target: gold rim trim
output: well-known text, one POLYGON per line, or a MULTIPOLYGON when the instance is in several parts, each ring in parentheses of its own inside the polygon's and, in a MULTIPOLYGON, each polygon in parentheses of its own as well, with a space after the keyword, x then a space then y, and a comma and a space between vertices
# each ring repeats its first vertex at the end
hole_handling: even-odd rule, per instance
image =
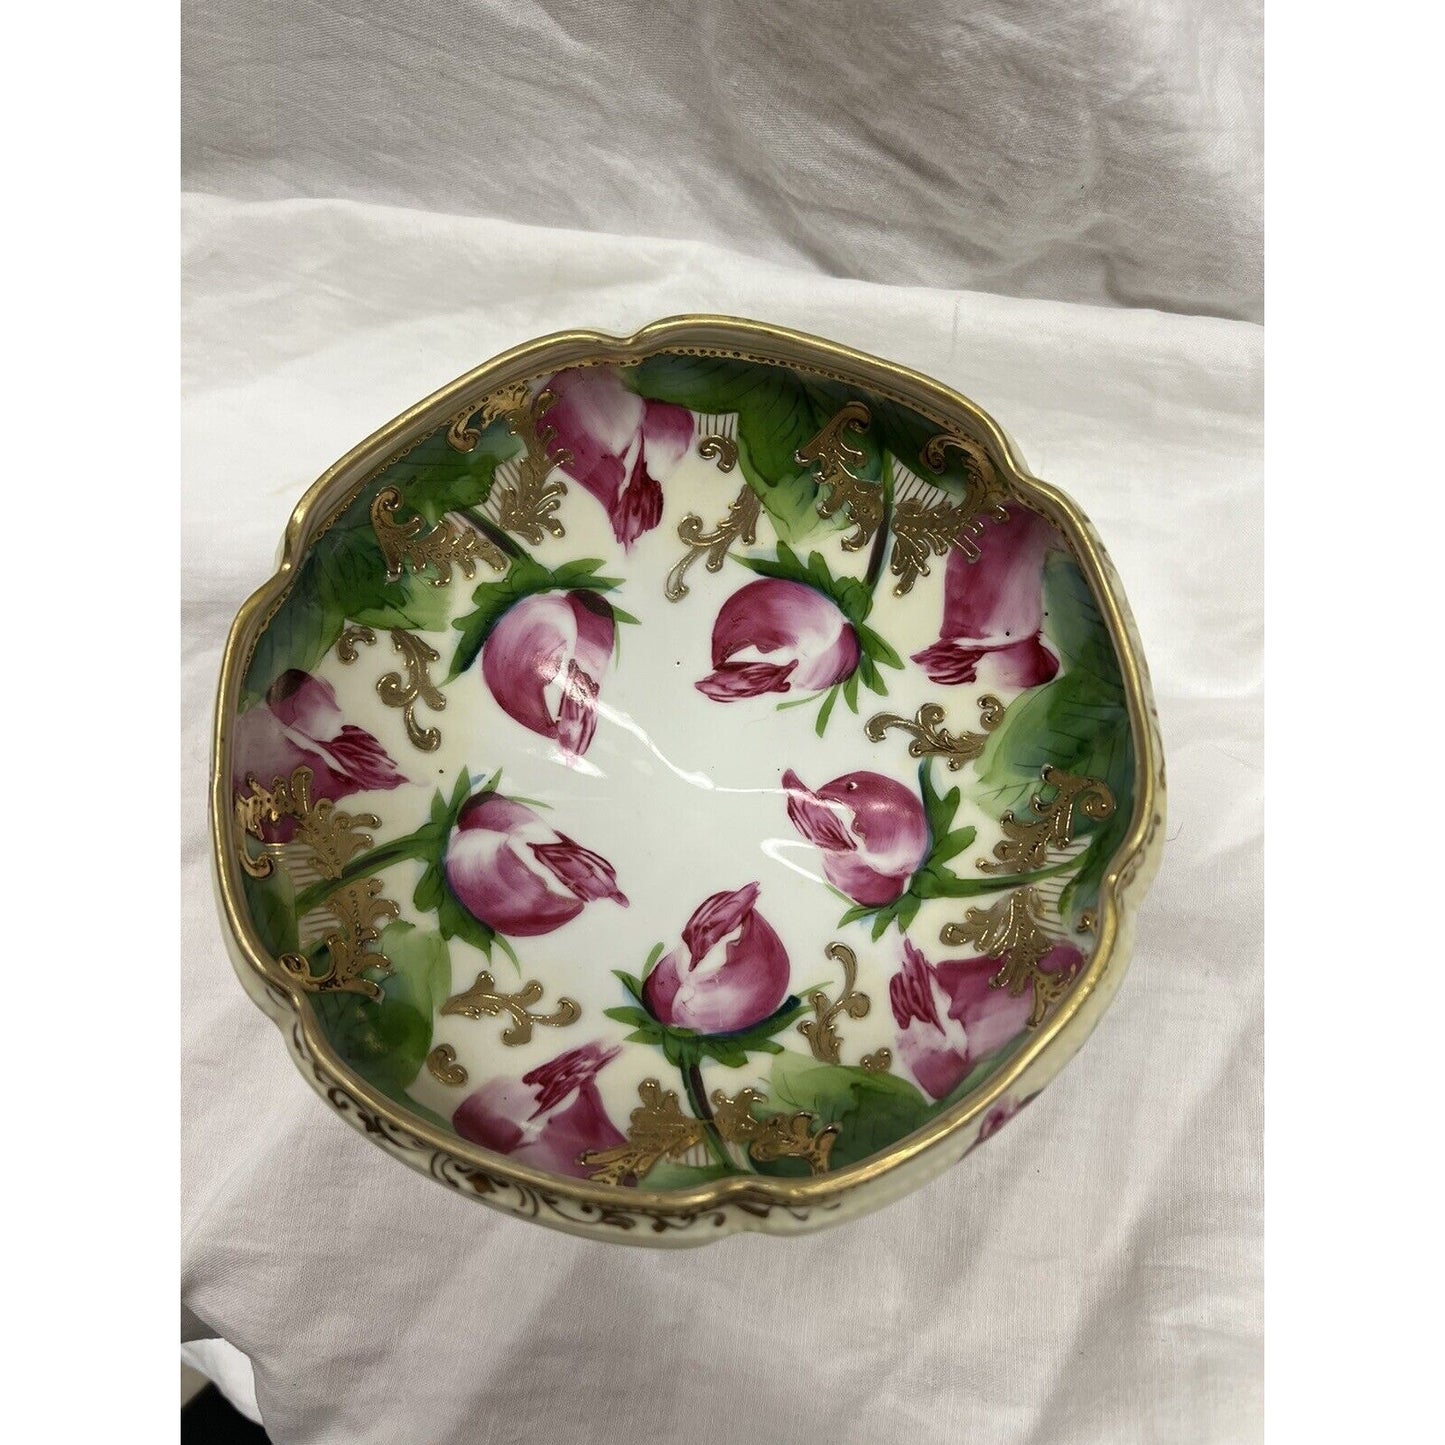
MULTIPOLYGON (((586 330, 554 333, 513 348, 465 374, 404 412, 348 452, 308 489, 288 519, 278 571, 241 606, 222 656, 211 757, 211 855, 225 919, 242 957, 273 1000, 288 1007, 296 1061, 328 1098, 336 1091, 363 1107, 373 1121, 413 1140, 440 1159, 514 1189, 582 1207, 582 1224, 610 1215, 653 1215, 657 1221, 693 1219, 735 1204, 745 1224, 776 1207, 801 1220, 813 1208, 835 1208, 845 1196, 965 1134, 1052 1048, 1081 1043, 1094 1024, 1085 1007, 1106 980, 1115 985, 1128 960, 1114 960, 1123 921, 1122 893, 1150 880, 1162 842, 1164 770, 1146 667, 1119 578, 1086 517, 1065 494, 1029 474, 1015 447, 995 421, 960 393, 910 369, 823 339, 754 321, 713 314, 660 319, 624 339, 586 330), (307 550, 366 484, 391 462, 458 417, 465 404, 475 411, 487 396, 539 375, 583 364, 633 365, 658 352, 727 356, 819 374, 900 403, 987 453, 1009 493, 1056 524, 1067 538, 1090 584, 1120 661, 1135 749, 1135 797, 1130 827, 1101 883, 1093 955, 1056 1011, 977 1093, 882 1153, 831 1173, 800 1179, 749 1176, 721 1179, 689 1190, 663 1191, 569 1179, 528 1168, 431 1125, 380 1094, 333 1056, 307 996, 261 946, 246 913, 238 864, 230 846, 230 722, 256 641, 288 592, 307 550)), ((353 1110, 339 1109, 358 1128, 353 1110)))

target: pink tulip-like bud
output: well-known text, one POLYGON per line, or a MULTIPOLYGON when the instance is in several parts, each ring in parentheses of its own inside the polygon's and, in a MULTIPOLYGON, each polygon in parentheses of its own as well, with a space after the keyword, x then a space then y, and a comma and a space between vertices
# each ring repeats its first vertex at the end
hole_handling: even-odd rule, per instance
POLYGON ((596 1042, 567 1052, 517 1079, 492 1079, 466 1098, 453 1114, 453 1128, 462 1137, 542 1171, 584 1178, 590 1173, 580 1158, 585 1153, 618 1147, 627 1141, 607 1114, 595 1081, 596 1074, 621 1051, 596 1042))
MULTIPOLYGON (((890 982, 890 1001, 899 1033, 899 1053, 921 1087, 936 1100, 948 1094, 974 1067, 1023 1033, 1033 1004, 1031 990, 1015 998, 1007 988, 992 988, 988 982, 1000 968, 1000 959, 975 957, 931 964, 909 940, 903 940, 903 966, 890 982)), ((1039 963, 1045 973, 1069 973, 1082 963, 1082 953, 1067 944, 1059 944, 1039 963)))
MULTIPOLYGON (((265 702, 241 715, 235 723, 232 753, 232 780, 235 793, 247 793, 249 776, 268 788, 277 777, 289 779, 295 768, 306 766, 312 771, 311 794, 313 801, 336 800, 357 792, 393 789, 407 781, 376 738, 364 729, 345 723, 332 686, 324 680, 294 669, 281 674, 267 692, 265 702)), ((286 842, 294 834, 294 819, 285 819, 266 828, 267 841, 286 842)))
POLYGON ((545 424, 555 429, 554 450, 565 448, 571 455, 562 469, 605 507, 616 539, 629 549, 635 539, 659 525, 663 506, 662 485, 689 450, 696 427, 692 413, 683 407, 641 398, 625 387, 616 371, 607 367, 588 367, 559 372, 545 386, 556 399, 545 414, 545 424))
POLYGON ((783 776, 789 818, 802 836, 821 850, 824 873, 832 885, 862 906, 879 906, 897 900, 928 853, 931 841, 925 813, 917 795, 899 782, 867 770, 842 775, 816 792, 808 790, 791 768, 783 776))
POLYGON ((714 624, 711 647, 714 672, 695 684, 704 694, 721 703, 772 692, 818 692, 846 680, 857 667, 860 655, 856 632, 837 606, 820 592, 802 583, 781 579, 764 579, 748 584, 725 601, 714 624))
POLYGON ((778 1009, 786 995, 790 976, 789 958, 779 936, 755 908, 761 885, 755 882, 731 892, 718 892, 698 906, 682 933, 682 946, 660 959, 645 981, 642 998, 648 1010, 663 1024, 711 1034, 738 1032, 762 1021, 778 1009))
POLYGON ((612 607, 598 593, 583 590, 537 594, 523 598, 503 614, 488 637, 482 652, 482 677, 499 706, 521 725, 555 741, 568 760, 585 754, 595 733, 600 682, 611 662, 615 640, 615 621, 612 607))
POLYGON ((451 892, 468 912, 498 933, 516 938, 550 933, 580 914, 585 904, 605 898, 625 907, 629 901, 617 887, 615 871, 605 859, 551 829, 533 809, 493 792, 472 799, 462 806, 446 852, 445 871, 451 892))
POLYGON ((950 552, 945 572, 943 620, 939 642, 912 656, 934 683, 953 685, 977 682, 1002 689, 1027 689, 1051 680, 1058 673, 1059 661, 1042 640, 1043 605, 1042 576, 1046 551, 1062 544, 1055 529, 1043 517, 1016 505, 1005 522, 986 526, 978 539, 979 559, 971 564, 957 548, 950 552))

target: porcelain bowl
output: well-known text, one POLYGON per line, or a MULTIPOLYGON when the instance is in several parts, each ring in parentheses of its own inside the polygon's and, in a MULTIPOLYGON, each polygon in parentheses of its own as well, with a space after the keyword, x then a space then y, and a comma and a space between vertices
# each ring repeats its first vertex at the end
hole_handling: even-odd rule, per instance
POLYGON ((921 1185, 994 1133, 1050 1081, 1090 1032, 1124 973, 1133 920, 1162 844, 1163 766, 1146 669, 1118 579, 1094 530, 1064 494, 1030 476, 998 426, 966 398, 905 368, 759 322, 683 316, 620 339, 583 331, 544 337, 495 358, 414 407, 352 450, 306 493, 287 526, 278 572, 241 608, 224 655, 214 738, 212 820, 219 899, 239 979, 281 1030, 303 1074, 329 1106, 386 1151, 453 1189, 536 1222, 617 1242, 686 1246, 747 1228, 785 1235, 839 1222, 921 1185))

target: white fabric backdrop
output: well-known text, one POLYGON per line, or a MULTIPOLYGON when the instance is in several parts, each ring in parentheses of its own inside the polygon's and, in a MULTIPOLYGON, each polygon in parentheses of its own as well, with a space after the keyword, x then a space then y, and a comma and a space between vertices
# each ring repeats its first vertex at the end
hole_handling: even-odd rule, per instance
POLYGON ((909 1440, 1041 1445, 1256 1441, 1260 1434, 1262 1015, 1260 328, 1247 322, 828 279, 698 243, 611 238, 338 201, 242 202, 192 195, 185 206, 184 613, 183 1297, 186 1307, 253 1360, 259 1409, 280 1445, 489 1445, 510 1442, 909 1440), (1035 472, 1069 490, 1100 527, 1127 586, 1152 665, 1170 773, 1170 845, 1142 918, 1134 969, 1093 1040, 1037 1105, 963 1165, 883 1214, 800 1242, 741 1237, 695 1252, 655 1254, 576 1240, 502 1217, 402 1169, 332 1116, 296 1075, 279 1037, 233 980, 211 900, 204 813, 211 699, 224 633, 239 603, 268 573, 293 500, 343 450, 416 399, 502 348, 549 330, 588 325, 620 333, 678 311, 727 311, 816 332, 917 367, 972 395, 1011 431, 1035 472))
POLYGON ((1258 319, 1260 311, 1260 0, 740 0, 188 0, 185 7, 184 162, 190 188, 248 198, 332 196, 595 231, 718 241, 738 251, 837 276, 1258 319))

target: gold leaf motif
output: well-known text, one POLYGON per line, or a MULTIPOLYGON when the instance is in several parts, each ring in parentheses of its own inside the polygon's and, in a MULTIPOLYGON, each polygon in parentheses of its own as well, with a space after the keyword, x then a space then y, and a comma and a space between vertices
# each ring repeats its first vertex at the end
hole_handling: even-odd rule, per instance
POLYGON ((445 517, 428 531, 422 515, 416 513, 399 523, 395 515, 402 502, 402 495, 397 488, 388 486, 379 491, 370 508, 371 524, 387 568, 386 580, 393 583, 401 580, 406 566, 420 574, 430 565, 436 574, 428 579, 433 586, 444 587, 452 580, 453 568, 459 568, 468 580, 475 575, 478 557, 499 572, 505 572, 510 562, 493 541, 473 529, 461 527, 445 517))
POLYGON ((528 981, 514 995, 499 992, 490 973, 482 970, 470 988, 447 999, 439 1011, 443 1015, 460 1015, 474 1019, 508 1013, 513 1021, 502 1034, 502 1044, 515 1047, 531 1040, 534 1026, 565 1027, 575 1023, 581 1015, 580 1005, 566 996, 558 998, 555 1010, 548 1015, 531 1012, 532 1005, 541 1001, 544 990, 540 982, 528 981))
POLYGON ((589 1177, 594 1181, 611 1184, 623 1184, 629 1179, 641 1179, 662 1159, 680 1161, 705 1140, 705 1124, 682 1113, 676 1092, 663 1090, 657 1078, 648 1078, 639 1085, 639 1095, 643 1103, 631 1115, 625 1144, 604 1150, 583 1152, 578 1160, 592 1171, 589 1177))
POLYGON ((939 937, 948 946, 973 945, 985 957, 1002 960, 1000 968, 988 981, 991 988, 1006 988, 1012 997, 1020 997, 1026 988, 1033 988, 1033 1005, 1026 1025, 1037 1028, 1052 1004, 1066 992, 1075 972, 1074 968, 1046 974, 1038 965, 1054 949, 1056 941, 1042 926, 1042 907, 1035 888, 1025 885, 985 910, 969 907, 964 922, 945 924, 939 937))
POLYGON ((877 1050, 862 1057, 860 1061, 861 1067, 867 1072, 876 1074, 885 1073, 891 1069, 892 1057, 891 1050, 886 1047, 882 1047, 877 1050))
POLYGON ((452 1087, 460 1087, 467 1083, 469 1075, 465 1067, 458 1063, 455 1050, 450 1044, 439 1044, 427 1054, 426 1063, 428 1070, 439 1082, 452 1087))
POLYGON ((471 452, 479 442, 482 434, 499 418, 526 406, 529 390, 526 381, 517 381, 490 393, 479 402, 469 404, 450 419, 447 435, 448 443, 456 450, 464 453, 471 452), (468 425, 477 417, 477 426, 468 425))
POLYGON ((712 434, 703 437, 699 440, 697 448, 698 454, 705 459, 715 459, 718 470, 725 473, 733 470, 738 458, 738 445, 734 438, 720 434, 712 434))
POLYGON ((1115 804, 1111 790, 1100 779, 1081 777, 1047 765, 1042 770, 1042 782, 1057 789, 1053 799, 1046 803, 1039 793, 1031 798, 1030 805, 1036 817, 1020 822, 1010 809, 999 821, 1005 835, 993 848, 995 862, 980 858, 977 865, 982 871, 1018 873, 1035 871, 1047 866, 1049 851, 1067 849, 1074 838, 1074 813, 1076 808, 1096 822, 1112 816, 1115 804))
POLYGON ((804 1158, 814 1175, 828 1170, 830 1153, 839 1131, 836 1125, 826 1125, 814 1133, 811 1127, 817 1122, 816 1115, 805 1112, 772 1115, 760 1120, 752 1117, 752 1105, 767 1102, 766 1097, 752 1088, 745 1088, 732 1098, 717 1090, 712 1096, 717 1130, 725 1141, 744 1146, 755 1161, 766 1162, 784 1157, 804 1158))
MULTIPOLYGON (((831 942, 825 949, 825 955, 842 966, 844 974, 843 988, 836 1001, 832 1001, 823 990, 816 990, 809 996, 815 1017, 797 1024, 798 1031, 808 1040, 813 1057, 824 1063, 837 1064, 841 1062, 841 1040, 834 1023, 840 1013, 860 1020, 869 1013, 871 1005, 868 995, 856 989, 858 965, 856 955, 850 947, 839 942, 831 942)), ((885 1072, 891 1063, 891 1051, 883 1049, 866 1057, 862 1066, 873 1072, 885 1072), (879 1055, 886 1056, 880 1062, 879 1055)))
MULTIPOLYGON (((379 827, 379 819, 373 814, 352 815, 337 810, 332 800, 311 801, 312 770, 301 766, 287 779, 276 777, 269 790, 248 775, 249 794, 235 798, 234 811, 239 863, 252 877, 270 877, 276 858, 270 851, 251 858, 245 836, 263 837, 262 827, 289 818, 296 820, 296 840, 310 852, 316 872, 329 881, 340 879, 349 860, 372 845, 372 837, 361 829, 379 827)), ((375 923, 399 916, 397 904, 380 896, 383 884, 377 877, 351 880, 330 892, 319 906, 331 914, 337 926, 326 933, 323 940, 329 956, 326 972, 316 975, 304 954, 283 953, 277 961, 297 985, 314 992, 353 992, 374 1000, 383 997, 379 985, 364 976, 366 970, 388 971, 391 963, 382 952, 369 949, 381 937, 375 923)))
POLYGON ((274 872, 275 860, 271 854, 264 852, 258 856, 251 856, 245 841, 247 834, 262 840, 264 826, 276 824, 284 818, 299 818, 309 812, 312 771, 307 767, 299 767, 288 778, 276 777, 268 789, 252 775, 247 775, 246 784, 249 794, 235 797, 233 811, 238 858, 243 869, 253 878, 267 878, 274 872))
POLYGON ((983 448, 960 435, 945 433, 933 437, 921 452, 921 460, 936 473, 945 470, 948 450, 961 452, 969 490, 961 503, 941 502, 930 506, 914 498, 898 502, 893 518, 894 543, 890 566, 898 581, 893 592, 900 597, 910 592, 918 576, 930 576, 929 557, 944 558, 955 547, 972 563, 980 556, 976 540, 981 534, 985 515, 1001 522, 1007 519, 1006 495, 983 448))
POLYGON ((841 543, 845 550, 856 551, 867 545, 883 520, 883 493, 881 484, 857 477, 848 467, 863 463, 866 454, 848 440, 847 433, 861 435, 871 422, 871 413, 863 403, 855 401, 847 404, 834 415, 810 441, 796 451, 795 460, 802 465, 817 465, 819 485, 830 488, 828 496, 818 498, 817 513, 826 519, 834 516, 840 509, 845 510, 856 530, 841 543))
POLYGON ((324 799, 297 816, 296 838, 312 850, 317 870, 325 879, 339 878, 350 859, 371 847, 373 840, 371 835, 360 830, 379 827, 379 819, 373 814, 352 815, 338 810, 332 800, 324 799))
POLYGON ((566 534, 562 523, 554 516, 567 489, 565 482, 551 479, 551 472, 573 460, 568 449, 549 450, 557 431, 542 419, 556 398, 546 389, 506 411, 507 424, 524 446, 524 454, 513 473, 504 482, 499 468, 496 492, 498 521, 505 530, 516 533, 533 545, 541 545, 545 533, 559 539, 566 534))
POLYGON ((315 975, 306 956, 290 953, 281 955, 278 963, 302 986, 315 991, 354 992, 374 1001, 384 997, 380 985, 364 976, 366 969, 389 970, 390 964, 385 955, 368 949, 380 939, 379 923, 397 918, 400 910, 394 902, 381 896, 382 880, 374 877, 348 881, 329 894, 323 906, 336 917, 339 927, 327 933, 324 940, 329 955, 326 972, 315 975))
POLYGON ((700 556, 706 554, 706 570, 715 573, 721 570, 733 540, 740 539, 745 544, 754 544, 760 509, 760 498, 750 485, 745 484, 729 507, 728 513, 712 532, 703 532, 703 518, 691 512, 678 524, 678 537, 690 549, 668 574, 664 589, 667 600, 677 601, 689 593, 684 579, 685 573, 700 556))
POLYGON ((912 721, 898 714, 880 713, 869 719, 865 726, 865 735, 873 742, 881 742, 889 728, 897 728, 913 736, 908 748, 910 756, 917 758, 932 756, 945 757, 950 770, 956 771, 966 762, 977 759, 982 753, 989 733, 996 729, 1003 716, 1004 708, 999 699, 991 695, 984 695, 978 699, 982 732, 967 732, 957 737, 942 726, 946 714, 943 707, 932 703, 922 705, 912 721))

